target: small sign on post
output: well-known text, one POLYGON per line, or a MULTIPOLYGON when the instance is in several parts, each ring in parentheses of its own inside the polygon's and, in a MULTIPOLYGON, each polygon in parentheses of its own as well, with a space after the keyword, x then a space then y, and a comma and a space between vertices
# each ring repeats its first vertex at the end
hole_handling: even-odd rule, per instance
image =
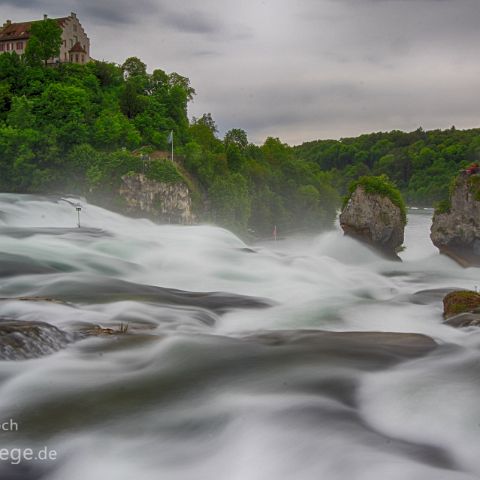
POLYGON ((78 204, 76 205, 77 217, 77 224, 78 228, 81 228, 80 218, 81 206, 82 205, 78 204))

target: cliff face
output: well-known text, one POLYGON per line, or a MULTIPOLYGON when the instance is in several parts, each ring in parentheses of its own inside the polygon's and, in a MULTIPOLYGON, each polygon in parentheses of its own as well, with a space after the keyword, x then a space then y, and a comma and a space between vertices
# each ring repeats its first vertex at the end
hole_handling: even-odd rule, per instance
POLYGON ((352 236, 374 247, 381 252, 392 258, 398 258, 396 253, 404 241, 404 230, 405 224, 403 220, 400 208, 392 203, 388 197, 377 194, 367 193, 363 187, 359 185, 351 196, 346 206, 340 216, 340 224, 346 235, 352 236))
POLYGON ((125 200, 127 211, 134 214, 146 214, 154 219, 169 223, 184 224, 192 224, 195 220, 192 210, 192 202, 190 192, 187 186, 182 183, 163 183, 148 179, 144 174, 135 174, 122 176, 122 185, 119 192, 121 197, 125 200))
POLYGON ((458 176, 451 197, 450 213, 435 213, 431 229, 431 239, 435 246, 443 253, 449 256, 464 266, 480 266, 480 198, 479 194, 480 186, 480 175, 470 175, 463 173, 458 176))

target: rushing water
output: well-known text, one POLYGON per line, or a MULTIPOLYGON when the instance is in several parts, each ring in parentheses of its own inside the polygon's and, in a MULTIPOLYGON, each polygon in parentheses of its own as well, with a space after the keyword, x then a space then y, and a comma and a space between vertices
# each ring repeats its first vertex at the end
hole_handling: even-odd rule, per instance
POLYGON ((209 226, 158 226, 146 220, 133 220, 84 203, 81 218, 84 228, 76 229, 76 210, 68 202, 17 195, 0 195, 0 317, 20 321, 46 322, 72 335, 96 325, 115 330, 128 324, 128 333, 79 338, 53 354, 29 360, 0 362, 0 420, 14 419, 19 430, 0 432, 0 447, 56 450, 57 460, 11 462, 0 458, 0 479, 85 480, 280 480, 284 479, 453 480, 480 478, 480 333, 476 328, 457 330, 442 324, 441 293, 413 295, 421 290, 459 287, 473 289, 479 282, 478 269, 463 269, 438 253, 428 239, 431 211, 410 212, 402 263, 386 261, 338 231, 248 247, 229 231, 209 226), (430 335, 439 345, 436 350, 408 357, 358 336, 324 335, 317 332, 409 332, 430 335), (211 296, 147 289, 145 285, 195 292, 227 292, 211 296), (47 297, 58 301, 22 300, 18 297, 47 297))

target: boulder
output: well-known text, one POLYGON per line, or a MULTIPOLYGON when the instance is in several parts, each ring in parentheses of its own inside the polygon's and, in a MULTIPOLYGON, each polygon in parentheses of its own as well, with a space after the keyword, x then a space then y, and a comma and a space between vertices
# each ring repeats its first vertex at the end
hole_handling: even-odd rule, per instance
POLYGON ((445 323, 451 326, 457 327, 480 326, 480 294, 476 292, 464 290, 466 291, 455 291, 448 294, 443 299, 445 323))
POLYGON ((447 255, 464 267, 475 266, 480 266, 480 175, 468 173, 468 171, 464 171, 456 178, 450 200, 450 205, 441 211, 437 210, 434 215, 431 230, 431 240, 441 253, 447 255))
POLYGON ((404 242, 404 230, 406 222, 401 209, 388 196, 381 193, 375 193, 367 192, 365 187, 359 184, 352 193, 340 216, 340 224, 345 234, 353 237, 373 247, 390 258, 399 259, 397 253, 404 242))

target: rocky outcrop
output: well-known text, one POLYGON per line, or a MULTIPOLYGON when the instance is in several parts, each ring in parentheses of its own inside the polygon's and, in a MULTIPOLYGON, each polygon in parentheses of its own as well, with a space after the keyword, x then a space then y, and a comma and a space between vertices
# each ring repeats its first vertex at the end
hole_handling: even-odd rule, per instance
POLYGON ((451 326, 457 327, 480 326, 480 294, 476 292, 466 290, 464 291, 455 291, 448 294, 443 299, 445 323, 451 326))
POLYGON ((340 216, 340 223, 345 234, 356 238, 372 246, 376 249, 389 257, 398 259, 397 253, 404 241, 404 234, 405 222, 400 208, 392 202, 390 198, 378 193, 367 193, 365 189, 362 185, 358 185, 348 201, 340 216))
POLYGON ((431 240, 441 253, 448 255, 464 267, 473 266, 480 266, 480 174, 469 174, 465 171, 458 176, 451 194, 449 211, 441 212, 437 211, 434 215, 431 230, 431 240))
POLYGON ((36 358, 56 352, 64 348, 73 340, 72 336, 47 323, 32 321, 27 322, 8 319, 0 319, 0 360, 23 360, 36 358))
POLYGON ((122 177, 122 184, 119 192, 126 204, 126 212, 137 215, 146 215, 156 220, 169 223, 184 224, 192 224, 195 220, 192 211, 192 201, 189 189, 184 183, 165 183, 152 180, 141 174, 130 174, 122 177))

